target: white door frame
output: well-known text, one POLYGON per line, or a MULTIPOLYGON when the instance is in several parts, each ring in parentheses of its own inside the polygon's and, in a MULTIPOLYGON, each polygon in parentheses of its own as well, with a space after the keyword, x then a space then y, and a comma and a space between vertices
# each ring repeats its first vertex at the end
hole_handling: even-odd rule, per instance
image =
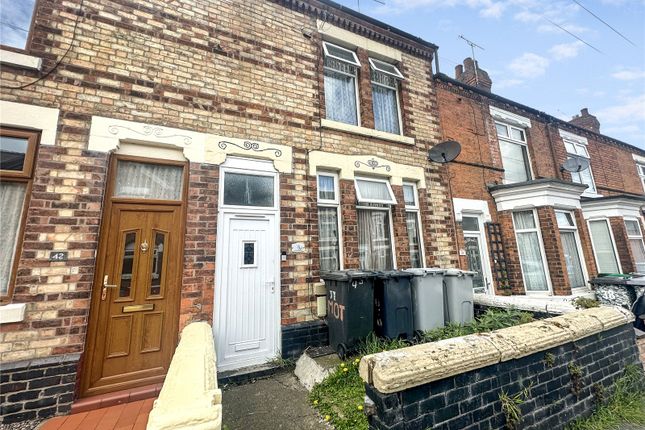
POLYGON ((467 210, 462 210, 462 217, 472 217, 477 218, 479 228, 479 232, 469 231, 462 230, 465 239, 467 237, 477 237, 479 240, 480 249, 485 287, 486 294, 491 295, 495 295, 495 287, 493 278, 490 257, 488 247, 487 238, 485 233, 484 214, 480 212, 470 212, 467 210))
POLYGON ((266 216, 274 218, 274 243, 272 251, 275 255, 273 303, 269 305, 269 310, 273 317, 275 328, 273 350, 276 356, 280 353, 281 345, 281 303, 280 260, 280 208, 279 175, 274 167, 273 162, 254 159, 248 159, 228 156, 226 162, 220 165, 218 194, 218 217, 217 224, 218 228, 216 250, 216 269, 214 302, 213 331, 217 346, 218 328, 227 326, 221 319, 226 313, 221 311, 227 306, 223 301, 222 289, 220 288, 224 274, 223 256, 227 251, 227 245, 224 232, 226 215, 246 215, 250 218, 266 216), (224 205, 224 177, 227 172, 274 177, 274 196, 273 207, 263 207, 224 205))

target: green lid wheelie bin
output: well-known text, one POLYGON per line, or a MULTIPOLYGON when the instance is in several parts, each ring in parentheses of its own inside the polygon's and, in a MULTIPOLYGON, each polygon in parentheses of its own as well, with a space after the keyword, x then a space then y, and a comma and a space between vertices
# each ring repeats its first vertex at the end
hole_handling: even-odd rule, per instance
POLYGON ((413 339, 414 333, 412 295, 411 291, 410 280, 414 275, 408 272, 392 270, 392 271, 377 272, 374 290, 375 297, 374 301, 375 313, 375 331, 378 336, 394 339, 400 338, 407 339, 413 339))
POLYGON ((349 352, 354 351, 359 341, 366 337, 373 330, 374 292, 373 288, 374 272, 352 270, 346 271, 334 271, 322 273, 320 277, 324 280, 327 292, 327 322, 329 329, 329 337, 331 345, 343 360, 349 352))

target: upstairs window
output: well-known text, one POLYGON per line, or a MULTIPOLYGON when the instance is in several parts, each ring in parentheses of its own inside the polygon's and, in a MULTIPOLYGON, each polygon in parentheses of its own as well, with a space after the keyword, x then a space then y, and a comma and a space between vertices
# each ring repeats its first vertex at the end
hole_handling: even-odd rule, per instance
MULTIPOLYGON (((579 143, 563 138, 563 140, 569 159, 574 158, 582 158, 590 161, 589 152, 588 154, 587 147, 583 144, 579 143)), ((588 186, 586 193, 596 193, 596 188, 591 169, 591 165, 588 168, 580 172, 571 172, 572 181, 580 184, 584 184, 588 186)))
POLYGON ((326 118, 331 120, 353 125, 359 125, 358 98, 358 88, 357 81, 358 71, 360 64, 355 52, 347 49, 327 42, 323 42, 323 48, 325 56, 324 61, 324 80, 325 102, 326 118))
POLYGON ((506 183, 514 183, 528 181, 532 179, 525 130, 511 125, 500 122, 496 122, 495 124, 498 137, 504 170, 505 180, 506 183))
POLYGON ((16 48, 21 50, 25 49, 29 38, 36 0, 0 0, 0 45, 7 47, 16 48))
POLYGON ((629 242, 634 260, 635 270, 640 273, 645 273, 645 245, 643 241, 643 237, 639 221, 636 219, 625 219, 625 225, 629 242))
POLYGON ((643 186, 643 190, 645 191, 645 165, 641 164, 637 164, 638 172, 641 182, 643 186))
POLYGON ((396 134, 401 134, 401 122, 399 98, 398 92, 399 84, 399 80, 403 79, 403 76, 396 66, 371 58, 369 59, 371 72, 372 96, 375 126, 375 130, 396 134))

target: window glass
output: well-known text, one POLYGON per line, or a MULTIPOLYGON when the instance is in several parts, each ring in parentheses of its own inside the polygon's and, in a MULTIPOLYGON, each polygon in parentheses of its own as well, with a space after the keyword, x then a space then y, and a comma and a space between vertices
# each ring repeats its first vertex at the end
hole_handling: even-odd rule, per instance
POLYGON ((524 132, 525 131, 515 128, 511 128, 511 138, 518 140, 525 141, 524 132))
POLYGON ((403 187, 403 191, 405 204, 407 206, 415 207, 416 205, 416 199, 414 189, 415 188, 411 185, 405 185, 404 183, 403 187))
POLYGON ((397 90, 374 83, 372 85, 372 97, 375 125, 375 129, 381 131, 396 134, 400 134, 399 110, 398 103, 398 97, 397 90))
POLYGON ((625 224, 628 236, 641 236, 641 233, 638 221, 632 220, 625 220, 625 224))
POLYGON ((515 212, 513 215, 518 248, 524 281, 526 290, 535 292, 548 291, 548 283, 542 250, 540 244, 534 212, 530 211, 515 212))
POLYGON ((560 233, 568 276, 570 282, 571 288, 585 287, 585 283, 581 261, 578 249, 576 235, 575 231, 561 231, 560 233))
POLYGON ((323 45, 326 56, 349 63, 355 66, 360 66, 360 63, 354 51, 326 42, 323 42, 323 45))
POLYGON ((502 124, 496 123, 496 128, 498 136, 504 137, 508 137, 508 127, 502 124))
POLYGON ((381 210, 358 209, 359 251, 359 261, 361 270, 390 270, 394 267, 393 262, 391 238, 389 219, 389 211, 381 210))
POLYGON ((234 173, 226 172, 224 180, 224 204, 229 205, 245 206, 264 207, 274 207, 274 178, 271 176, 262 176, 234 173))
POLYGON ((477 217, 472 217, 464 216, 462 219, 462 229, 465 231, 478 231, 480 230, 479 221, 477 217))
POLYGON ((318 207, 319 236, 319 244, 320 266, 320 271, 340 270, 339 234, 338 227, 338 207, 318 207))
POLYGON ((504 169, 505 170, 504 174, 506 182, 511 183, 528 181, 530 178, 530 171, 528 165, 528 156, 524 145, 517 144, 506 141, 500 140, 500 147, 504 169))
POLYGON ((358 125, 356 81, 355 73, 350 75, 326 68, 325 67, 324 74, 325 110, 327 119, 354 125, 358 125))
POLYGON ((0 170, 19 171, 23 171, 26 156, 29 144, 29 139, 9 136, 0 136, 0 170))
POLYGON ((515 229, 519 230, 532 229, 536 228, 535 219, 533 211, 529 210, 529 211, 514 212, 515 229))
POLYGON ((318 198, 322 200, 336 200, 335 191, 335 181, 333 176, 322 175, 318 175, 318 198))
POLYGON ((0 0, 0 45, 8 46, 20 49, 25 49, 29 34, 35 4, 35 0, 0 0))
POLYGON ((181 195, 183 179, 183 167, 171 165, 152 164, 130 161, 118 161, 116 177, 115 197, 169 200, 181 200, 181 195))
POLYGON ((408 235, 410 259, 410 267, 415 268, 422 267, 422 265, 420 235, 419 229, 417 212, 406 212, 406 226, 408 235))
POLYGON ((589 222, 593 248, 597 260, 599 273, 615 273, 619 272, 619 268, 616 256, 614 250, 613 242, 610 234, 608 222, 605 220, 595 220, 589 222))
POLYGON ((643 239, 639 238, 639 239, 629 239, 631 249, 635 264, 635 268, 637 272, 641 273, 645 273, 645 246, 643 242, 643 239))
POLYGON ((133 281, 134 271, 133 273, 134 266, 134 262, 136 251, 136 244, 137 234, 134 232, 127 232, 124 237, 122 262, 119 291, 119 297, 129 297, 130 295, 133 281))
POLYGON ((250 266, 255 265, 255 242, 243 242, 243 266, 250 266))
POLYGON ((355 183, 358 191, 359 202, 378 202, 392 204, 396 204, 396 201, 389 188, 386 182, 355 179, 355 183))
POLYGON ((475 236, 467 236, 465 239, 465 246, 466 256, 468 263, 468 270, 478 273, 473 278, 473 288, 476 293, 485 293, 485 287, 483 274, 482 255, 480 243, 480 238, 475 236))
POLYGON ((369 60, 372 70, 378 72, 386 74, 394 78, 403 79, 403 76, 399 70, 395 65, 384 62, 376 59, 370 58, 369 60))
POLYGON ((559 227, 573 227, 575 226, 571 213, 565 212, 556 212, 556 216, 557 222, 559 227))
POLYGON ((1 210, 0 235, 2 239, 0 242, 0 295, 4 296, 8 294, 11 276, 14 260, 16 256, 16 246, 21 223, 23 218, 22 214, 27 187, 27 183, 17 182, 0 182, 0 206, 1 210))
POLYGON ((152 276, 151 281, 150 295, 159 295, 161 292, 161 284, 164 265, 166 234, 159 232, 155 232, 155 241, 152 256, 152 268, 151 272, 152 276))

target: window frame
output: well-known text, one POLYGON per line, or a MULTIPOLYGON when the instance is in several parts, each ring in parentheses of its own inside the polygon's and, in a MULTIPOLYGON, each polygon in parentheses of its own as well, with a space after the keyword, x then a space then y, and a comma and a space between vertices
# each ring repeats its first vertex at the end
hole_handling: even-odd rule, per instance
POLYGON ((403 80, 404 78, 403 74, 400 71, 396 65, 371 57, 368 59, 372 70, 381 73, 391 76, 399 80, 403 80), (391 66, 395 69, 396 73, 389 72, 379 67, 378 63, 391 66))
POLYGON ((462 233, 464 237, 464 246, 466 237, 478 237, 482 261, 482 266, 484 282, 484 294, 496 295, 494 279, 493 279, 487 235, 486 236, 485 216, 483 213, 479 212, 464 210, 462 213, 462 219, 461 223, 462 233), (479 230, 480 231, 468 230, 463 228, 463 218, 476 218, 479 230))
MULTIPOLYGON (((344 270, 344 261, 343 244, 342 225, 340 205, 339 178, 339 173, 322 170, 317 172, 316 179, 317 189, 316 187, 317 203, 317 207, 335 208, 337 213, 338 233, 338 246, 339 270, 344 270), (333 178, 334 183, 335 200, 325 199, 321 199, 319 195, 319 176, 328 176, 333 178)), ((320 238, 320 231, 317 232, 320 238)))
MULTIPOLYGON (((383 211, 388 211, 388 217, 390 234, 390 238, 392 261, 392 270, 396 270, 398 268, 397 264, 396 251, 396 247, 394 234, 392 214, 392 210, 391 205, 382 206, 378 206, 360 205, 360 204, 356 206, 357 220, 357 229, 359 229, 358 225, 359 223, 358 210, 383 211)), ((359 264, 360 262, 360 251, 359 253, 359 264)), ((359 240, 359 250, 360 248, 360 238, 359 240)))
POLYGON ((645 164, 639 163, 637 162, 636 164, 637 168, 637 172, 642 184, 643 190, 645 193, 645 164))
POLYGON ((36 12, 38 10, 41 0, 34 0, 34 3, 31 15, 29 27, 27 31, 27 36, 24 48, 20 48, 9 45, 5 45, 0 43, 0 50, 13 51, 11 52, 23 53, 23 54, 31 52, 31 46, 33 38, 35 26, 36 12))
MULTIPOLYGON (((525 161, 525 169, 527 166, 527 175, 528 177, 526 181, 531 181, 535 176, 533 170, 532 162, 528 144, 527 132, 526 128, 522 128, 500 120, 494 119, 495 130, 498 140, 498 144, 500 151, 500 157, 502 162, 502 166, 504 166, 504 158, 501 152, 501 145, 499 145, 500 140, 504 142, 521 146, 526 158, 525 161), (506 127, 508 131, 508 136, 501 136, 497 130, 497 124, 506 127), (516 129, 522 133, 524 140, 514 139, 511 132, 512 129, 516 129)), ((518 182, 510 182, 506 177, 506 173, 505 173, 503 182, 506 184, 511 183, 520 183, 518 182)))
MULTIPOLYGON (((640 220, 635 217, 626 217, 622 220, 624 221, 627 239, 630 244, 631 249, 631 240, 640 240, 643 250, 645 250, 645 240, 643 239, 643 235, 640 220), (638 235, 630 235, 627 226, 627 221, 635 222, 638 227, 639 233, 638 235)), ((634 258, 634 268, 639 265, 645 265, 645 262, 638 263, 634 258)), ((630 248, 633 257, 635 257, 633 252, 630 248)), ((637 270, 634 271, 641 273, 637 270)))
POLYGON ((620 257, 617 250, 616 243, 612 228, 608 218, 603 217, 601 218, 591 218, 587 220, 587 226, 588 230, 595 262, 598 273, 605 273, 600 271, 600 267, 597 254, 592 231, 591 228, 591 223, 593 222, 602 221, 606 223, 608 229, 615 260, 617 264, 618 272, 622 274, 622 266, 620 261, 620 257))
POLYGON ((361 176, 357 176, 354 178, 354 182, 358 205, 365 204, 379 204, 383 205, 392 206, 397 204, 397 202, 391 187, 389 180, 385 179, 381 179, 361 176), (392 200, 367 199, 362 197, 359 186, 358 185, 358 181, 374 182, 379 183, 384 183, 386 186, 389 194, 392 200))
MULTIPOLYGON (((327 54, 326 44, 329 43, 330 45, 337 46, 342 49, 346 50, 348 49, 323 41, 323 50, 325 51, 324 55, 337 61, 340 61, 350 65, 356 69, 356 73, 352 74, 342 71, 326 65, 323 57, 323 89, 325 85, 324 82, 326 72, 337 73, 346 76, 352 77, 354 80, 354 90, 356 109, 356 126, 361 127, 361 117, 359 81, 360 62, 356 65, 343 59, 327 54)), ((327 116, 327 107, 325 104, 325 118, 331 121, 339 122, 343 124, 354 125, 354 124, 344 122, 331 119, 327 116)), ((350 51, 355 56, 357 55, 352 51, 350 51)), ((326 101, 326 95, 325 97, 325 103, 326 101)), ((356 61, 358 62, 357 56, 356 61)))
MULTIPOLYGON (((419 239, 419 256, 421 263, 422 267, 425 267, 426 260, 425 259, 425 253, 423 235, 422 233, 423 231, 421 219, 418 188, 415 182, 408 181, 404 181, 402 187, 411 186, 413 191, 413 195, 415 199, 415 205, 408 205, 405 201, 405 193, 403 199, 406 213, 415 213, 417 221, 417 232, 419 239)), ((407 231, 407 222, 406 224, 406 233, 407 231)))
POLYGON ((553 294, 552 282, 544 245, 538 214, 536 208, 530 208, 526 209, 520 209, 512 212, 512 220, 516 243, 519 244, 518 235, 520 233, 536 232, 542 260, 543 267, 548 289, 544 291, 531 291, 527 289, 526 277, 522 266, 522 257, 519 251, 519 245, 517 245, 518 257, 520 261, 520 268, 524 286, 524 290, 527 295, 536 295, 541 296, 553 294), (516 223, 515 214, 528 211, 532 212, 535 227, 530 229, 518 229, 516 223))
MULTIPOLYGON (((571 287, 571 289, 579 291, 582 289, 587 287, 589 280, 583 249, 576 218, 574 212, 568 210, 560 209, 555 209, 556 217, 556 225, 558 229, 559 235, 562 230, 569 232, 573 232, 579 259, 579 263, 581 266, 585 285, 581 287, 571 287), (572 220, 573 226, 560 226, 557 222, 557 213, 569 214, 572 220)), ((564 251, 564 248, 561 250, 564 251)))
MULTIPOLYGON (((403 127, 402 112, 400 98, 400 83, 399 81, 404 79, 402 75, 399 77, 376 68, 372 67, 373 71, 376 73, 382 73, 395 78, 397 82, 397 86, 393 87, 374 81, 370 72, 370 84, 378 86, 395 91, 395 95, 397 111, 398 125, 399 133, 393 133, 391 134, 403 135, 403 127)), ((386 131, 378 130, 375 125, 375 130, 380 131, 386 133, 392 133, 386 131)), ((372 62, 373 58, 369 58, 370 65, 373 66, 372 62)), ((374 95, 372 89, 372 103, 374 103, 374 95)), ((400 73, 397 67, 397 71, 400 73)))
POLYGON ((581 158, 586 159, 589 163, 588 171, 591 178, 591 185, 584 183, 582 180, 581 172, 570 172, 572 181, 579 184, 588 185, 588 188, 582 193, 588 195, 597 195, 597 188, 591 165, 591 158, 587 147, 584 143, 577 142, 566 137, 562 137, 563 142, 567 153, 567 159, 576 158, 581 158), (573 147, 574 152, 569 151, 568 144, 573 147), (579 183, 574 178, 576 174, 580 181, 579 183), (584 153, 578 153, 580 148, 584 153))
POLYGON ((13 252, 13 260, 11 264, 6 294, 0 293, 0 304, 10 303, 13 297, 18 268, 22 252, 26 222, 33 184, 33 177, 34 167, 37 156, 37 150, 41 135, 41 131, 21 129, 3 126, 0 126, 0 135, 7 135, 11 137, 28 137, 28 146, 22 171, 0 170, 0 182, 8 182, 21 183, 25 184, 25 193, 21 211, 21 217, 16 235, 15 246, 13 252))
POLYGON ((361 68, 361 64, 355 52, 347 48, 341 46, 337 44, 326 41, 322 41, 324 55, 334 59, 351 65, 359 69, 361 68), (349 60, 334 55, 329 52, 328 46, 334 47, 351 54, 355 62, 347 61, 349 60))
MULTIPOLYGON (((253 169, 252 167, 246 169, 238 167, 222 166, 224 168, 220 170, 220 179, 222 186, 218 200, 219 208, 243 210, 251 212, 272 211, 278 210, 280 206, 279 183, 279 178, 276 173, 264 170, 253 169), (256 206, 224 204, 225 184, 225 175, 228 173, 239 174, 251 176, 258 176, 273 177, 273 206, 256 206)), ((184 172, 189 169, 184 168, 184 172)))

